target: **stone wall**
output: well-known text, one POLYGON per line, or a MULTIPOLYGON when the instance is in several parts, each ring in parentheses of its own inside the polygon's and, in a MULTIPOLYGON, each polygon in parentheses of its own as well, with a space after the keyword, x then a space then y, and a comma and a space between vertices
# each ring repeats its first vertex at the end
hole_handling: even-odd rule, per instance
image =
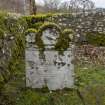
MULTIPOLYGON (((105 33, 105 12, 94 12, 96 13, 88 14, 84 17, 82 14, 78 14, 77 16, 69 14, 64 14, 52 16, 52 18, 49 18, 49 21, 53 21, 57 24, 59 24, 62 28, 62 29, 66 28, 70 28, 74 30, 75 31, 77 36, 79 36, 77 37, 84 36, 86 32, 94 32, 105 33)), ((84 37, 82 37, 82 39, 80 40, 85 40, 84 37)))
POLYGON ((6 36, 2 38, 0 38, 0 74, 2 74, 8 73, 8 69, 6 68, 8 68, 8 64, 11 58, 12 54, 12 48, 14 44, 14 37, 12 36, 6 36), (3 73, 3 72, 4 72, 5 73, 3 73))
POLYGON ((76 46, 75 49, 75 60, 78 65, 78 61, 80 65, 81 63, 82 65, 85 64, 94 64, 99 65, 97 64, 101 65, 105 65, 105 47, 97 47, 90 45, 85 45, 81 46, 76 46))

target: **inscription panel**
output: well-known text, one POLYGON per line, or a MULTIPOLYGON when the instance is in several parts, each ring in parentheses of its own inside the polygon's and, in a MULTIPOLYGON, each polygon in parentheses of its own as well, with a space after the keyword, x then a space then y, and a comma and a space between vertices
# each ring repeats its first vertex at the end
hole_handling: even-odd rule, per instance
POLYGON ((74 59, 72 51, 68 50, 70 51, 66 51, 65 50, 64 55, 59 55, 57 51, 45 51, 44 53, 45 55, 45 59, 41 59, 39 56, 39 51, 37 50, 27 50, 26 53, 26 75, 27 79, 26 77, 27 86, 34 88, 41 88, 45 86, 49 86, 47 87, 51 90, 61 89, 67 87, 67 88, 71 88, 73 86, 74 82, 74 76, 73 78, 74 72, 74 64, 72 64, 73 59, 74 59))

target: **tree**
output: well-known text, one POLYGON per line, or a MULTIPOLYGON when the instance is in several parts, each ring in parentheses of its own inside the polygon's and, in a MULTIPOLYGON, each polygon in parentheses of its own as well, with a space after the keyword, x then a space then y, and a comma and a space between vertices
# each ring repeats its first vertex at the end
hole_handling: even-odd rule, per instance
POLYGON ((84 16, 86 13, 87 12, 91 12, 94 8, 95 7, 94 2, 93 2, 90 0, 79 0, 79 9, 80 7, 84 16))
POLYGON ((29 9, 30 7, 30 14, 32 15, 36 15, 37 7, 36 9, 36 4, 35 0, 29 0, 30 5, 29 3, 30 6, 29 9))
POLYGON ((94 8, 95 7, 94 2, 93 2, 90 0, 68 0, 70 1, 65 1, 61 4, 60 8, 64 9, 70 12, 71 13, 76 13, 74 14, 81 13, 85 15, 86 12, 91 12, 94 8))
POLYGON ((68 3, 70 2, 67 1, 65 1, 61 3, 59 7, 59 10, 62 12, 69 12, 69 8, 68 10, 69 4, 68 3))
POLYGON ((46 11, 55 12, 57 11, 60 3, 60 0, 43 0, 44 4, 44 6, 46 9, 46 11))

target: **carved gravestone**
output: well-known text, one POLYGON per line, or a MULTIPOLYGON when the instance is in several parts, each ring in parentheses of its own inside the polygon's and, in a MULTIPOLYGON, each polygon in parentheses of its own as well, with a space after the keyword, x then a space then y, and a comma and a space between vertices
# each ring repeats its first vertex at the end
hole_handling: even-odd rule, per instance
POLYGON ((57 40, 59 37, 60 36, 58 31, 56 29, 50 28, 46 28, 42 33, 42 34, 41 38, 45 46, 44 54, 44 58, 40 56, 40 52, 37 45, 35 45, 35 40, 36 34, 34 33, 30 33, 26 35, 26 49, 25 53, 26 61, 26 85, 27 87, 36 88, 42 88, 47 86, 49 89, 50 90, 54 90, 66 88, 70 88, 73 87, 74 83, 74 65, 72 61, 73 61, 74 57, 73 52, 74 47, 72 44, 67 50, 66 52, 65 50, 63 55, 59 55, 58 51, 55 51, 54 49, 54 45, 55 45, 57 40))

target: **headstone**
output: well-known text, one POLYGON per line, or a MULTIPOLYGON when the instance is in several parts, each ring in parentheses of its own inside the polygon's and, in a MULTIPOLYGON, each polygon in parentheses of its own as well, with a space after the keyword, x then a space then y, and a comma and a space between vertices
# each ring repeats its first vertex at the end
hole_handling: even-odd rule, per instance
MULTIPOLYGON (((72 88, 74 85, 74 66, 73 62, 74 58, 73 51, 74 47, 75 46, 71 45, 66 52, 65 50, 63 55, 59 55, 58 51, 56 51, 53 49, 55 44, 56 44, 57 38, 59 38, 59 32, 55 29, 47 29, 42 32, 42 36, 41 37, 43 41, 45 46, 44 57, 42 56, 40 56, 40 52, 37 46, 34 45, 26 47, 25 55, 26 59, 26 86, 32 88, 42 88, 47 86, 49 89, 50 90, 54 90, 66 88, 72 88)), ((30 42, 30 36, 26 36, 27 42, 27 44, 36 44, 30 42)), ((31 36, 31 37, 35 37, 33 36, 31 36)), ((34 33, 33 35, 35 35, 34 33)), ((35 43, 35 40, 34 41, 35 43)))

